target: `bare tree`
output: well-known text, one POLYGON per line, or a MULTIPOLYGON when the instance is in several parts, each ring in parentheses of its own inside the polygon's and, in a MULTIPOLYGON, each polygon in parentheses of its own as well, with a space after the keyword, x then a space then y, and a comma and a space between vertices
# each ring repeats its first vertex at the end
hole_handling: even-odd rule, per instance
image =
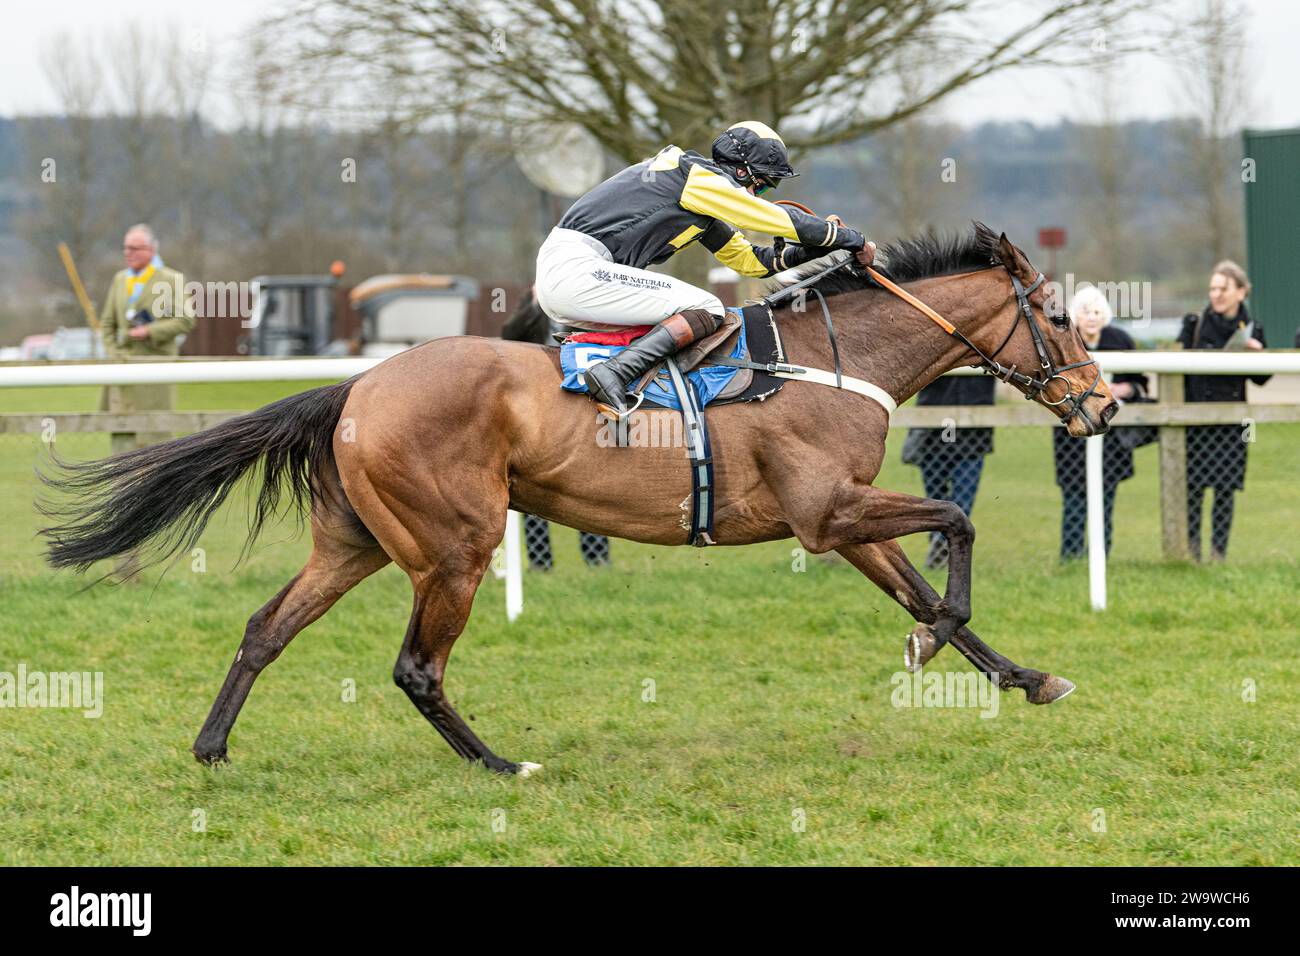
MULTIPOLYGON (((453 0, 326 0, 302 4, 280 22, 295 27, 306 56, 380 71, 399 49, 435 83, 457 67, 465 82, 453 95, 468 104, 484 107, 495 121, 576 122, 590 131, 604 147, 627 162, 638 161, 666 142, 696 143, 710 139, 722 122, 745 117, 779 125, 794 151, 855 139, 918 113, 958 89, 1000 70, 1048 61, 1057 67, 1092 59, 1087 39, 1101 29, 1118 38, 1127 36, 1117 27, 1161 0, 1047 0, 1015 9, 1029 12, 1018 20, 994 0, 671 0, 453 0), (889 82, 887 64, 906 51, 921 65, 920 82, 906 91, 889 82)), ((442 97, 429 97, 422 108, 436 112, 442 97)), ((433 87, 445 96, 447 83, 433 87)), ((1122 42, 1144 43, 1135 35, 1122 42)))
POLYGON ((1247 42, 1245 34, 1246 12, 1239 0, 1199 0, 1195 16, 1185 29, 1190 49, 1178 59, 1183 82, 1181 94, 1195 114, 1195 122, 1184 125, 1185 175, 1194 204, 1187 237, 1200 246, 1207 264, 1229 257, 1240 257, 1244 249, 1239 172, 1240 152, 1236 139, 1250 105, 1250 90, 1245 64, 1247 42))
POLYGON ((1130 211, 1124 204, 1133 159, 1126 147, 1125 131, 1119 117, 1122 89, 1116 60, 1108 59, 1089 75, 1083 109, 1089 122, 1076 128, 1076 152, 1082 162, 1078 167, 1078 193, 1084 197, 1081 212, 1086 231, 1080 242, 1076 260, 1097 273, 1093 279, 1118 280, 1131 266, 1129 235, 1132 230, 1130 211))
POLYGON ((231 90, 243 123, 228 146, 230 162, 225 165, 227 180, 222 189, 230 209, 254 238, 261 254, 265 254, 288 213, 292 198, 293 172, 290 168, 291 138, 285 124, 288 116, 283 93, 286 70, 263 33, 256 33, 249 37, 245 53, 239 60, 242 72, 231 79, 231 90))
POLYGON ((41 50, 40 65, 55 94, 62 116, 24 121, 24 142, 30 180, 37 185, 32 191, 37 200, 34 211, 23 217, 22 230, 37 252, 37 271, 61 287, 66 287, 66 278, 55 251, 58 242, 65 241, 83 270, 92 271, 96 260, 97 211, 93 195, 97 169, 96 122, 93 114, 101 101, 103 69, 93 50, 66 31, 52 36, 41 50))
MULTIPOLYGON (((912 236, 939 228, 968 193, 967 178, 960 175, 948 148, 959 133, 953 125, 928 119, 926 113, 915 113, 869 137, 866 155, 859 153, 854 165, 862 172, 861 184, 882 214, 871 223, 875 234, 883 237, 891 231, 900 236, 912 236)), ((893 70, 897 85, 906 98, 919 98, 925 64, 906 54, 896 61, 893 70)))
POLYGON ((163 32, 143 21, 135 20, 124 24, 107 38, 105 57, 116 122, 116 139, 122 166, 116 177, 117 218, 127 223, 154 220, 166 204, 166 168, 158 152, 160 124, 165 89, 159 63, 159 51, 165 49, 170 41, 163 32))
MULTIPOLYGON (((1036 0, 1009 16, 999 0, 632 0, 330 0, 304 0, 274 22, 276 34, 296 42, 302 63, 331 64, 333 74, 351 76, 396 69, 423 77, 410 102, 418 117, 459 112, 497 128, 526 124, 576 123, 590 132, 603 148, 624 162, 638 162, 668 142, 700 147, 727 121, 756 118, 779 128, 795 156, 814 148, 849 141, 919 114, 956 90, 1005 68, 1089 62, 1094 57, 1088 40, 1101 30, 1135 47, 1146 47, 1142 36, 1117 29, 1164 0, 1036 0), (899 84, 889 67, 902 58, 919 64, 911 83, 899 84)), ((667 264, 673 273, 698 283, 705 281, 706 257, 694 248, 667 264)))
MULTIPOLYGON (((176 239, 183 257, 185 270, 199 276, 204 272, 204 245, 202 237, 211 208, 210 157, 204 148, 206 140, 202 111, 214 72, 215 51, 209 48, 209 39, 202 32, 193 32, 163 46, 160 65, 166 108, 176 127, 175 131, 158 144, 165 154, 167 167, 172 170, 176 217, 176 239)), ((179 27, 171 26, 167 30, 168 35, 180 35, 179 27)))
POLYGON ((361 160, 370 171, 357 194, 367 197, 367 208, 382 215, 382 255, 390 272, 410 267, 419 253, 415 248, 421 237, 439 236, 439 268, 457 270, 472 264, 476 233, 470 218, 471 199, 486 169, 479 152, 486 133, 453 104, 445 116, 427 122, 419 109, 411 109, 424 81, 417 71, 396 69, 367 78, 372 88, 362 98, 382 105, 370 112, 360 138, 361 160))
MULTIPOLYGON (((414 161, 416 132, 410 124, 389 112, 361 136, 363 161, 368 161, 382 177, 381 187, 370 191, 373 198, 370 205, 382 213, 383 237, 382 252, 387 271, 400 271, 403 260, 409 256, 412 235, 418 222, 424 218, 434 197, 433 172, 427 165, 414 161)), ((372 184, 378 177, 371 174, 368 178, 372 184)))
POLYGON ((443 195, 452 244, 457 251, 455 267, 462 271, 469 271, 477 261, 474 250, 477 243, 472 216, 472 200, 478 188, 496 172, 513 161, 506 143, 462 109, 456 110, 448 117, 439 152, 447 171, 447 189, 443 195))

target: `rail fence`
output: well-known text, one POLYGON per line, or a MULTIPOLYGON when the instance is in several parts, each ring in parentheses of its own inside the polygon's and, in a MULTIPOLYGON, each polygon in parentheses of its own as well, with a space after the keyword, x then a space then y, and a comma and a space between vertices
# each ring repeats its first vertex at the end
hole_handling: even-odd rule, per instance
MULTIPOLYGON (((1055 478, 1065 500, 1062 521, 1062 557, 1088 555, 1091 605, 1100 611, 1106 607, 1106 555, 1110 523, 1107 519, 1119 478, 1110 462, 1123 460, 1123 446, 1107 446, 1124 429, 1135 438, 1127 442, 1158 445, 1160 551, 1167 560, 1186 560, 1199 537, 1200 499, 1192 507, 1190 491, 1194 486, 1217 487, 1217 473, 1233 466, 1233 441, 1253 442, 1258 425, 1300 422, 1300 401, 1195 403, 1184 402, 1184 375, 1300 374, 1300 350, 1249 353, 1165 352, 1107 352, 1099 357, 1107 374, 1137 372, 1155 376, 1157 402, 1124 404, 1112 422, 1112 437, 1083 439, 1084 453, 1053 439, 1055 478), (1087 527, 1087 548, 1083 547, 1083 526, 1087 527)), ((343 380, 378 364, 379 358, 279 359, 193 359, 136 360, 130 363, 0 363, 0 387, 100 386, 221 382, 343 380)), ((892 429, 933 429, 947 437, 921 466, 927 484, 934 473, 945 472, 949 491, 961 495, 962 430, 1052 427, 1042 408, 1028 402, 978 406, 903 406, 891 419, 892 429)), ((129 442, 138 434, 197 431, 238 415, 244 411, 118 411, 46 413, 0 413, 0 434, 105 433, 129 442)), ((510 513, 499 574, 506 579, 507 613, 512 621, 523 608, 519 515, 510 513)), ((1216 511, 1211 535, 1216 535, 1220 516, 1216 511)), ((981 374, 966 368, 950 374, 981 374)))

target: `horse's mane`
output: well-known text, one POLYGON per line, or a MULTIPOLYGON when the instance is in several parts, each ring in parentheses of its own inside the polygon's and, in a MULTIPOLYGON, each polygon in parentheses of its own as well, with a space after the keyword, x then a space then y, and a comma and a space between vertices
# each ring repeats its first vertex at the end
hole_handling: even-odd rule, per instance
MULTIPOLYGON (((975 221, 971 233, 944 235, 933 232, 883 245, 877 252, 878 270, 898 283, 982 269, 999 263, 999 236, 981 222, 975 221)), ((870 288, 871 281, 864 271, 855 266, 837 270, 805 288, 818 291, 827 296, 870 288)), ((798 267, 789 274, 790 278, 772 287, 769 293, 797 282, 823 269, 833 260, 826 257, 798 267)), ((842 258, 851 253, 843 252, 835 254, 842 258)))

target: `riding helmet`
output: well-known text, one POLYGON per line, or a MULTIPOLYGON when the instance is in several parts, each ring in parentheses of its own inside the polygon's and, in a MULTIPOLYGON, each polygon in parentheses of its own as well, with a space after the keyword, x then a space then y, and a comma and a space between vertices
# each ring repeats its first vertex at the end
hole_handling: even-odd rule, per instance
POLYGON ((764 123, 751 120, 734 124, 717 137, 712 146, 712 154, 715 162, 725 167, 744 166, 754 173, 776 180, 798 176, 790 164, 785 144, 778 134, 764 123))

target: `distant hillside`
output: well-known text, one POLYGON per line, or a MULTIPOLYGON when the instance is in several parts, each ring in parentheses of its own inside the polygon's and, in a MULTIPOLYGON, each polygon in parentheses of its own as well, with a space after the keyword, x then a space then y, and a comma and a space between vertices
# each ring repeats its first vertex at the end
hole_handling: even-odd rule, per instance
MULTIPOLYGON (((163 237, 165 257, 198 279, 230 280, 271 272, 321 272, 340 257, 356 278, 383 271, 462 271, 486 279, 529 281, 536 247, 550 222, 543 197, 521 176, 505 145, 485 134, 453 139, 446 131, 390 136, 298 127, 231 133, 163 117, 150 121, 145 135, 116 118, 96 119, 80 132, 61 117, 0 119, 0 343, 12 343, 21 333, 76 319, 54 245, 69 241, 94 299, 118 265, 120 231, 131 222, 149 218, 163 237), (85 175, 78 178, 73 157, 80 134, 90 157, 85 175), (41 182, 41 161, 48 156, 58 160, 58 182, 41 182), (355 161, 356 180, 348 183, 339 170, 348 159, 355 161)), ((1177 312, 1198 302, 1209 263, 1188 222, 1197 197, 1179 172, 1185 126, 1167 121, 1130 123, 1110 132, 1118 154, 1118 184, 1109 201, 1122 207, 1122 234, 1112 242, 1096 224, 1105 198, 1094 173, 1101 161, 1096 129, 1072 124, 987 123, 971 128, 921 124, 796 158, 805 175, 783 186, 779 194, 840 215, 878 241, 912 228, 965 229, 973 218, 1005 231, 1041 265, 1047 264, 1035 241, 1040 226, 1064 226, 1071 236, 1057 269, 1087 280, 1141 280, 1156 283, 1157 312, 1177 312)))

